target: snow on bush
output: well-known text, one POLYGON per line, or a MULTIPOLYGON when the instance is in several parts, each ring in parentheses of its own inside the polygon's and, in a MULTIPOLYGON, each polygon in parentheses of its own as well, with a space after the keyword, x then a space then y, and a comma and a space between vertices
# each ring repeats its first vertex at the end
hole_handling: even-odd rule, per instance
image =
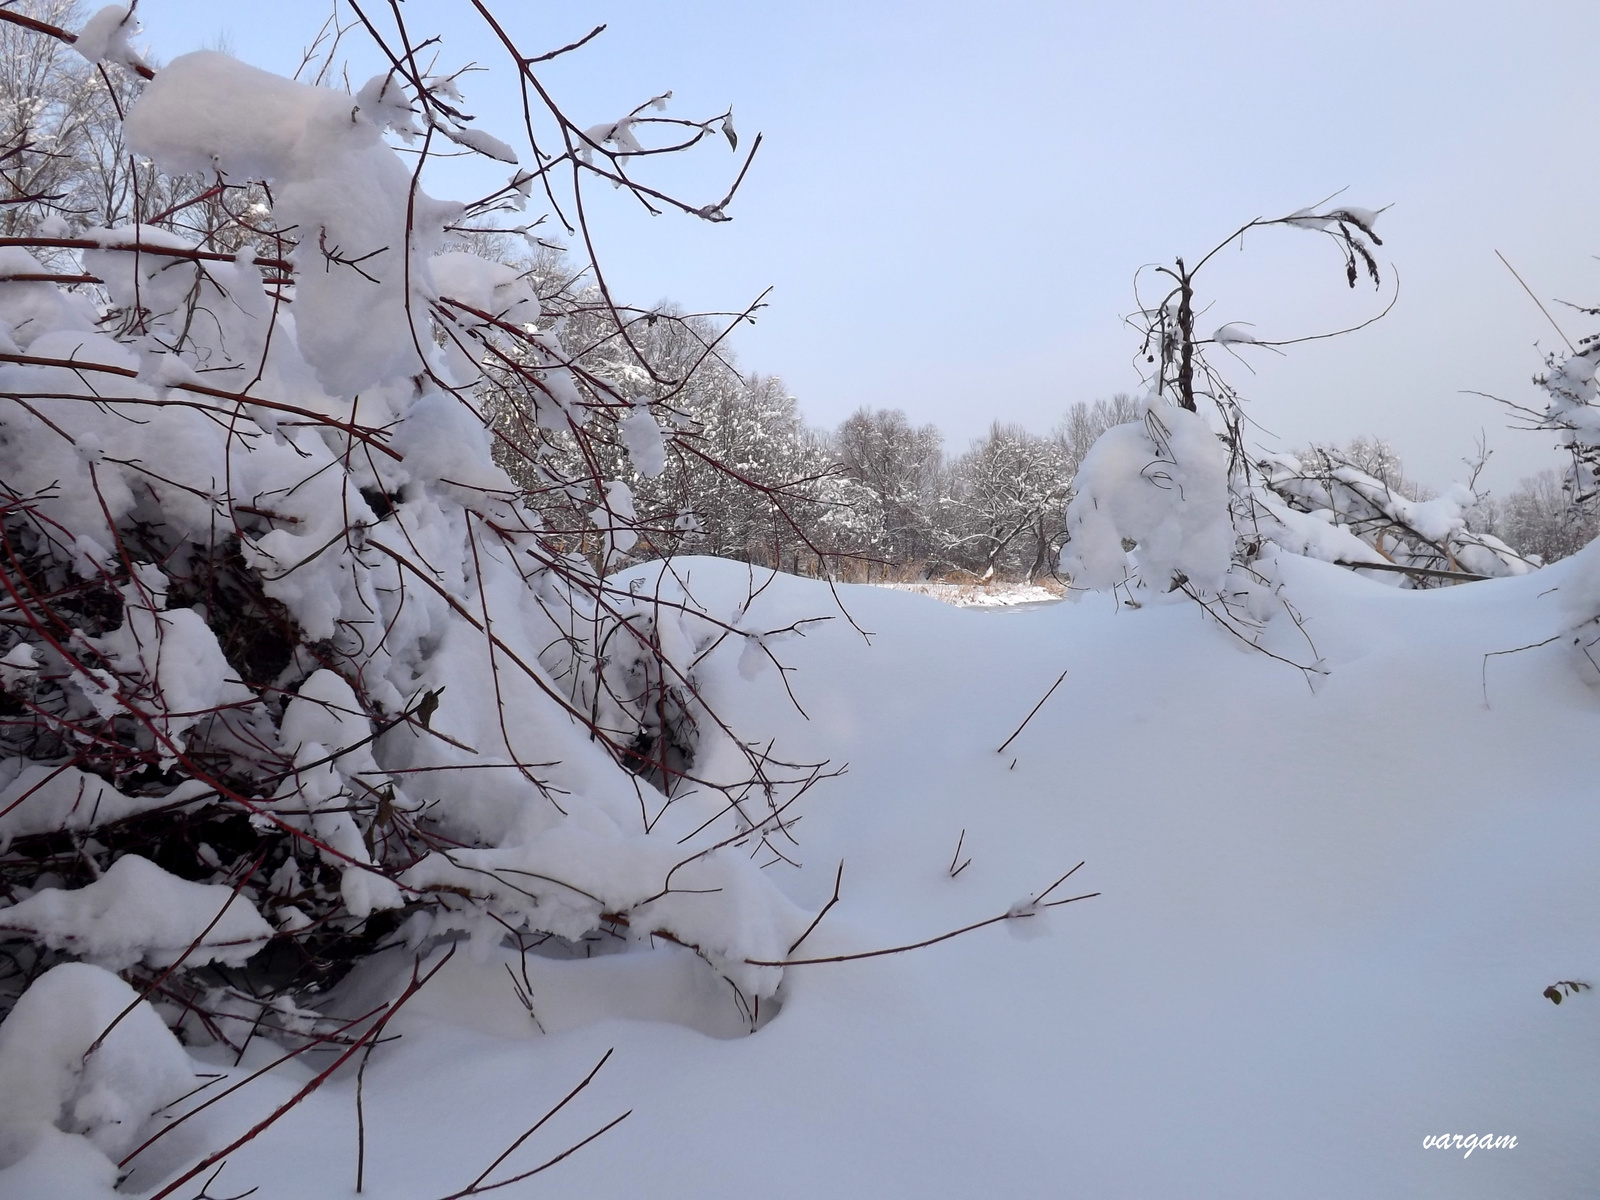
POLYGON ((51 950, 62 950, 111 970, 121 970, 142 960, 150 966, 167 967, 185 959, 197 967, 214 961, 240 967, 273 936, 273 928, 247 903, 234 903, 232 890, 223 886, 197 883, 178 878, 138 855, 129 854, 115 861, 98 880, 79 888, 46 888, 0 912, 0 932, 25 934, 51 950))
MULTIPOLYGON (((169 204, 97 228, 50 216, 54 256, 6 247, 0 289, 0 512, 5 619, 0 625, 0 932, 11 968, 0 984, 0 1095, 11 1162, 39 1122, 84 1135, 115 1160, 178 1086, 187 1060, 144 1000, 81 1065, 77 1056, 138 995, 195 1039, 240 1047, 258 1031, 303 1040, 340 977, 376 947, 459 937, 548 939, 552 951, 600 934, 621 947, 663 937, 690 947, 751 1002, 776 991, 782 959, 807 920, 751 858, 819 767, 779 763, 722 721, 698 693, 698 663, 716 644, 758 637, 734 613, 706 614, 667 571, 647 595, 618 589, 604 575, 638 535, 628 485, 600 473, 549 480, 533 446, 521 487, 496 460, 493 413, 515 407, 592 450, 611 436, 645 477, 662 472, 667 437, 652 403, 573 365, 523 271, 464 251, 450 233, 521 208, 532 190, 527 172, 473 205, 434 200, 384 137, 436 134, 500 160, 516 155, 467 121, 454 80, 397 70, 350 94, 286 80, 208 50, 162 66, 126 115, 126 141, 159 170, 169 204)), ((126 11, 106 8, 86 25, 78 46, 99 61, 133 64, 126 11)), ((628 185, 622 155, 596 146, 565 156, 569 169, 628 185)), ((582 134, 552 105, 559 139, 582 134)), ((715 122, 653 121, 706 134, 715 122)))
POLYGON ((1391 582, 1399 586, 1421 586, 1454 575, 1500 577, 1527 573, 1537 565, 1492 534, 1471 529, 1468 518, 1480 499, 1466 484, 1454 483, 1440 496, 1425 500, 1412 499, 1388 482, 1346 461, 1335 451, 1317 450, 1304 458, 1286 454, 1267 454, 1256 463, 1260 481, 1250 489, 1249 498, 1260 533, 1283 548, 1312 557, 1348 565, 1372 564, 1382 572, 1392 566, 1391 582))
POLYGON ((1165 402, 1153 394, 1146 399, 1144 420, 1115 426, 1104 432, 1084 459, 1074 480, 1076 493, 1067 510, 1068 540, 1061 553, 1061 569, 1080 585, 1103 590, 1125 582, 1164 593, 1190 581, 1205 591, 1217 592, 1231 564, 1234 536, 1229 507, 1228 457, 1220 441, 1201 416, 1165 402))
POLYGON ((1206 357, 1207 346, 1276 348, 1306 339, 1269 340, 1232 321, 1205 338, 1196 335, 1196 277, 1211 260, 1257 228, 1288 227, 1324 234, 1338 247, 1352 289, 1364 273, 1376 287, 1382 282, 1374 250, 1383 244, 1373 229, 1380 212, 1343 205, 1321 213, 1307 208, 1277 219, 1252 219, 1188 267, 1183 259, 1149 269, 1166 293, 1156 302, 1143 301, 1128 322, 1143 334, 1142 357, 1151 365, 1144 425, 1124 424, 1108 429, 1085 457, 1075 480, 1060 564, 1079 586, 1103 590, 1125 583, 1162 592, 1188 587, 1233 632, 1253 643, 1256 636, 1240 627, 1258 626, 1276 607, 1272 548, 1384 574, 1397 586, 1424 587, 1445 581, 1522 574, 1539 565, 1470 522, 1485 499, 1459 483, 1433 499, 1414 498, 1331 450, 1315 449, 1306 456, 1246 451, 1243 399, 1206 357), (1198 415, 1200 399, 1211 400, 1223 431, 1216 435, 1198 415))
MULTIPOLYGON (((1546 395, 1543 410, 1517 409, 1536 428, 1557 432, 1571 459, 1563 484, 1568 502, 1573 508, 1590 503, 1600 492, 1600 386, 1595 382, 1600 363, 1600 335, 1588 335, 1564 358, 1551 355, 1544 372, 1534 379, 1546 395)), ((1564 625, 1559 635, 1569 647, 1574 665, 1590 685, 1600 685, 1600 548, 1593 542, 1573 556, 1572 567, 1560 594, 1564 625)))

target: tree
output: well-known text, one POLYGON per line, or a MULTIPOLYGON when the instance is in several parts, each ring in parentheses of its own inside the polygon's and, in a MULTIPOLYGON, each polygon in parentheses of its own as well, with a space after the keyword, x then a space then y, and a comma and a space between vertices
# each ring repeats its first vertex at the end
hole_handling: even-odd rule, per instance
MULTIPOLYGON (((1359 440, 1344 450, 1316 449, 1304 456, 1253 453, 1245 446, 1242 398, 1207 358, 1208 349, 1280 348, 1307 340, 1353 332, 1382 317, 1388 309, 1348 331, 1277 340, 1261 339, 1240 323, 1226 323, 1207 338, 1197 334, 1196 280, 1213 257, 1255 229, 1286 227, 1322 232, 1338 247, 1351 288, 1364 276, 1380 286, 1374 211, 1343 206, 1248 221, 1190 266, 1182 259, 1150 269, 1165 291, 1151 303, 1142 300, 1129 322, 1141 336, 1141 354, 1150 369, 1143 427, 1119 425, 1088 454, 1067 519, 1070 537, 1062 565, 1091 586, 1181 590, 1217 607, 1213 613, 1235 630, 1257 624, 1271 602, 1270 578, 1254 565, 1271 546, 1393 576, 1413 587, 1445 580, 1522 573, 1534 565, 1487 532, 1471 530, 1468 517, 1481 503, 1470 487, 1458 486, 1436 500, 1408 494, 1391 451, 1380 442, 1359 440), (1217 463, 1198 400, 1211 400, 1227 460, 1217 463)), ((1137 297, 1144 268, 1134 280, 1137 297)))
POLYGON ((1030 581, 1048 570, 1070 487, 1072 471, 1057 440, 1036 435, 1018 426, 996 423, 985 437, 951 465, 951 485, 942 504, 946 536, 945 557, 988 579, 1010 569, 1030 581))
POLYGON ((1061 453, 1074 473, 1099 437, 1111 426, 1138 421, 1143 413, 1138 401, 1128 394, 1118 392, 1109 399, 1097 399, 1092 404, 1081 402, 1074 404, 1055 428, 1053 436, 1061 446, 1061 453))
POLYGON ((776 376, 743 373, 724 340, 727 332, 706 315, 687 314, 665 305, 637 312, 614 309, 595 287, 579 287, 566 260, 553 256, 530 267, 538 275, 541 310, 559 318, 559 345, 572 366, 574 388, 589 401, 579 431, 568 422, 541 422, 526 398, 489 387, 486 397, 501 435, 500 458, 514 477, 553 506, 551 521, 560 528, 566 493, 597 475, 626 485, 636 539, 624 548, 579 530, 573 540, 604 574, 626 563, 685 552, 704 553, 777 567, 826 569, 823 564, 860 551, 859 508, 866 499, 835 468, 826 439, 805 425, 794 397, 776 376), (638 414, 647 410, 666 414, 672 435, 659 439, 638 414), (608 396, 630 397, 632 412, 619 418, 608 396))
POLYGON ((935 425, 912 426, 903 411, 861 409, 841 423, 833 437, 833 450, 846 476, 871 492, 876 502, 878 527, 870 538, 870 553, 897 568, 936 560, 945 544, 938 531, 940 490, 945 471, 942 435, 935 425))
POLYGON ((1492 531, 1531 556, 1537 556, 1543 563, 1551 563, 1575 554, 1600 534, 1600 505, 1592 498, 1575 504, 1558 471, 1547 469, 1521 481, 1517 489, 1494 506, 1491 516, 1492 531))

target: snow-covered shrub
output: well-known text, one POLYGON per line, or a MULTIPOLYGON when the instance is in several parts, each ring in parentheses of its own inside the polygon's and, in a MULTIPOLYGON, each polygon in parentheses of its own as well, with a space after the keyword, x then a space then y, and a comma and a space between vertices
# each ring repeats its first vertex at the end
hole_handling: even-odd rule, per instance
POLYGON ((1216 255, 1257 228, 1286 227, 1322 232, 1338 247, 1351 288, 1364 275, 1378 287, 1376 212, 1350 206, 1250 221, 1190 266, 1182 260, 1152 269, 1165 291, 1155 302, 1142 301, 1129 322, 1142 336, 1141 355, 1150 365, 1145 427, 1124 423, 1103 435, 1078 472, 1060 564, 1082 587, 1111 588, 1126 582, 1163 592, 1184 585, 1235 632, 1254 642, 1252 630, 1273 610, 1272 548, 1371 571, 1400 586, 1427 586, 1454 579, 1522 574, 1538 565, 1474 523, 1484 502, 1469 486, 1455 485, 1441 497, 1418 499, 1386 477, 1381 445, 1353 445, 1350 453, 1318 448, 1300 456, 1249 450, 1241 397, 1207 358, 1208 348, 1282 347, 1304 338, 1269 340, 1232 321, 1205 338, 1196 333, 1195 277, 1216 255), (1214 430, 1200 415, 1202 399, 1218 424, 1214 430))
POLYGON ((1191 581, 1206 592, 1217 592, 1231 563, 1235 537, 1230 517, 1227 455, 1220 441, 1200 415, 1164 401, 1153 392, 1147 397, 1144 420, 1113 426, 1098 438, 1076 473, 1074 495, 1066 517, 1068 540, 1061 553, 1061 568, 1081 586, 1106 590, 1124 582, 1164 593, 1191 581))
POLYGON ((1256 482, 1248 496, 1254 532, 1292 552, 1390 575, 1399 587, 1424 587, 1464 576, 1495 577, 1524 574, 1539 565, 1489 532, 1471 528, 1472 516, 1482 501, 1469 486, 1457 482, 1436 498, 1417 499, 1392 482, 1362 469, 1337 450, 1316 448, 1304 455, 1265 454, 1256 461, 1256 482))
MULTIPOLYGON (((168 185, 106 227, 76 213, 42 211, 27 244, 0 251, 0 940, 0 1011, 16 1006, 0 1046, 0 1103, 20 1073, 60 1073, 48 1111, 7 1128, 2 1167, 43 1136, 28 1120, 87 1135, 115 1160, 166 1093, 179 1059, 161 1049, 137 1095, 95 1080, 161 1038, 147 1002, 83 1063, 33 1040, 56 988, 83 1008, 60 1036, 89 1043, 130 996, 144 997, 187 1038, 241 1045, 258 1030, 303 1037, 330 987, 374 948, 447 936, 550 935, 555 946, 603 931, 626 944, 660 934, 695 950, 749 998, 772 994, 786 950, 806 922, 738 845, 782 825, 785 799, 818 770, 773 762, 708 709, 697 689, 696 664, 716 643, 754 637, 735 613, 704 614, 667 570, 648 594, 621 590, 604 576, 639 537, 630 490, 591 453, 587 474, 540 475, 537 445, 517 481, 496 461, 494 413, 511 405, 582 451, 609 435, 644 476, 657 474, 679 435, 666 407, 571 361, 528 279, 449 240, 523 208, 538 187, 560 222, 579 210, 554 180, 606 179, 660 205, 664 194, 635 187, 629 153, 651 128, 736 141, 727 114, 702 122, 633 115, 586 132, 551 105, 529 163, 485 200, 437 201, 421 187, 426 158, 402 160, 386 134, 429 148, 445 142, 515 165, 512 148, 469 123, 453 76, 419 74, 410 53, 353 95, 284 79, 212 51, 184 55, 134 82, 126 11, 103 9, 77 43, 133 96, 120 136, 168 185), (97 1121, 116 1110, 114 1146, 97 1121)), ((722 203, 673 206, 709 220, 726 220, 722 203)), ((36 17, 26 36, 52 36, 36 17)))
MULTIPOLYGON (((1516 407, 1533 428, 1557 432, 1571 459, 1562 485, 1575 516, 1600 497, 1600 389, 1595 376, 1600 367, 1600 333, 1583 337, 1565 358, 1552 354, 1535 382, 1546 394, 1542 411, 1516 407)), ((1575 666, 1590 684, 1600 685, 1600 543, 1591 542, 1576 554, 1561 595, 1564 618, 1563 638, 1571 648, 1575 666)), ((1600 314, 1600 309, 1585 309, 1589 316, 1600 314)))
MULTIPOLYGON (((1254 230, 1277 227, 1305 229, 1325 235, 1338 247, 1352 289, 1364 273, 1377 286, 1381 280, 1373 249, 1382 245, 1373 228, 1379 213, 1346 205, 1321 211, 1309 207, 1279 218, 1250 220, 1191 264, 1178 257, 1172 264, 1143 268, 1134 278, 1138 306, 1127 322, 1141 337, 1140 358, 1149 365, 1143 423, 1124 423, 1107 430, 1085 457, 1074 484, 1076 494, 1067 515, 1067 540, 1060 553, 1061 568, 1081 586, 1104 590, 1126 582, 1162 593, 1182 588, 1201 599, 1220 596, 1231 564, 1247 567, 1259 554, 1263 543, 1256 529, 1254 494, 1258 489, 1245 444, 1245 419, 1240 396, 1208 359, 1208 347, 1235 353, 1243 346, 1277 347, 1287 343, 1260 338, 1241 322, 1227 322, 1206 338, 1197 333, 1196 278, 1211 260, 1254 230), (1149 301, 1142 295, 1147 269, 1163 294, 1149 301), (1201 414, 1201 400, 1220 422, 1215 430, 1201 414)), ((1231 590, 1236 594, 1252 593, 1263 580, 1248 569, 1231 590)))

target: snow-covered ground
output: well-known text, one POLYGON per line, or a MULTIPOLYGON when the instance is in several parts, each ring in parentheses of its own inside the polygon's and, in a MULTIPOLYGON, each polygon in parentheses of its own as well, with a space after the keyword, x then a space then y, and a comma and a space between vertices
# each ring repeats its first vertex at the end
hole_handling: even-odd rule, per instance
POLYGON ((912 594, 928 596, 957 607, 1010 607, 1051 603, 1061 600, 1064 591, 1033 584, 1015 583, 995 583, 989 584, 929 582, 908 582, 874 585, 912 594))
MULTIPOLYGON (((820 910, 843 862, 841 898, 802 948, 817 958, 913 942, 1004 911, 1087 859, 1058 893, 1100 896, 898 956, 788 968, 780 1010, 751 1035, 729 989, 688 952, 673 947, 569 961, 529 957, 535 1024, 518 1001, 500 952, 478 961, 463 951, 403 1011, 365 1073, 366 1194, 399 1200, 457 1193, 611 1050, 593 1083, 495 1170, 488 1183, 533 1168, 626 1111, 628 1119, 547 1172, 496 1193, 509 1196, 660 1197, 1480 1197, 1589 1195, 1600 1172, 1594 1073, 1600 1058, 1600 993, 1551 1004, 1540 992, 1557 978, 1600 982, 1600 811, 1594 785, 1597 700, 1555 645, 1484 660, 1554 633, 1565 568, 1433 592, 1396 591, 1327 565, 1284 556, 1280 573, 1330 673, 1311 690, 1299 672, 1240 646, 1191 603, 1120 610, 1105 596, 991 617, 878 587, 839 589, 862 635, 835 619, 780 647, 807 721, 790 706, 773 670, 746 681, 729 646, 705 666, 711 701, 792 756, 828 757, 849 771, 803 798, 795 868, 769 870, 800 905, 820 910), (1516 1146, 1465 1153, 1423 1147, 1437 1134, 1516 1136, 1516 1146), (997 748, 1064 668, 1067 678, 1002 756, 997 748)), ((356 1173, 356 1080, 340 1076, 233 1156, 210 1196, 349 1197, 356 1173)), ((281 1069, 208 1110, 205 1140, 221 1147, 294 1094, 327 1059, 281 1069)), ((782 576, 757 600, 753 620, 769 628, 831 610, 826 585, 782 576)), ((4 1197, 91 1194, 43 1150, 0 1180, 4 1197)), ((715 612, 746 594, 745 566, 689 560, 691 591, 715 612)), ((1269 645, 1305 656, 1298 631, 1279 619, 1269 645)), ((276 1052, 260 1041, 237 1070, 238 1077, 276 1052)))

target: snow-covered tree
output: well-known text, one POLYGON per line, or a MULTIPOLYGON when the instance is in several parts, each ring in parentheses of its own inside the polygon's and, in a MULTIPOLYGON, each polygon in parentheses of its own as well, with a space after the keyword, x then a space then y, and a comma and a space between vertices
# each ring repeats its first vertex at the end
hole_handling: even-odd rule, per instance
POLYGON ((1160 593, 1181 589, 1207 603, 1220 600, 1219 619, 1254 625, 1270 607, 1271 579, 1256 563, 1278 548, 1386 575, 1401 586, 1424 586, 1444 580, 1523 573, 1536 565, 1472 521, 1483 503, 1470 486, 1456 485, 1439 498, 1426 498, 1406 485, 1390 450, 1381 442, 1359 440, 1344 450, 1317 448, 1303 455, 1258 452, 1247 446, 1242 398, 1207 356, 1217 347, 1235 354, 1250 347, 1278 349, 1306 338, 1263 339, 1241 322, 1227 322, 1206 338, 1197 333, 1196 278, 1206 264, 1254 230, 1273 227, 1311 230, 1327 236, 1339 250, 1351 288, 1365 275, 1378 287, 1376 211, 1344 206, 1303 209, 1278 219, 1249 221, 1195 262, 1150 268, 1163 293, 1141 303, 1129 322, 1142 337, 1141 355, 1150 366, 1142 421, 1115 427, 1087 457, 1067 517, 1069 540, 1062 553, 1062 568, 1093 588, 1127 584, 1160 593), (1222 446, 1220 466, 1211 442, 1222 446))
POLYGON ((1493 505, 1490 515, 1491 531, 1529 555, 1548 563, 1570 556, 1600 535, 1600 504, 1595 497, 1576 502, 1564 486, 1561 474, 1553 469, 1547 469, 1521 481, 1516 489, 1493 505))
POLYGON ((541 503, 553 504, 552 523, 559 527, 567 491, 597 474, 626 484, 634 514, 637 540, 602 563, 598 536, 577 536, 577 543, 603 571, 629 561, 691 551, 795 570, 826 571, 830 562, 862 551, 861 506, 871 501, 835 468, 826 437, 806 426, 794 396, 777 376, 744 373, 724 340, 728 329, 706 316, 687 315, 668 306, 622 311, 607 302, 597 288, 572 286, 573 271, 563 258, 535 264, 542 310, 559 316, 558 335, 579 392, 590 400, 579 428, 541 426, 525 397, 490 387, 489 395, 501 441, 499 458, 541 503), (638 414, 646 409, 664 416, 668 433, 661 437, 638 414), (632 397, 632 411, 605 402, 611 392, 632 397))
POLYGON ((996 422, 987 434, 951 464, 949 485, 941 506, 944 537, 943 557, 985 578, 1012 571, 1030 580, 1050 569, 1073 473, 1060 441, 996 422))
POLYGON ((1074 473, 1094 440, 1108 427, 1137 415, 1137 406, 1121 394, 1110 400, 1074 404, 1049 435, 1040 435, 1015 425, 995 423, 985 437, 975 440, 966 452, 951 457, 944 452, 942 435, 934 425, 913 426, 901 411, 862 410, 843 422, 833 436, 833 452, 847 477, 870 493, 870 503, 847 502, 857 519, 854 538, 869 558, 900 570, 953 571, 982 577, 1033 578, 1051 570, 1062 537, 1062 520, 1074 473))
POLYGON ((871 554, 894 566, 926 563, 937 558, 944 545, 938 534, 940 489, 946 473, 942 435, 935 425, 913 426, 903 411, 861 409, 841 423, 833 435, 833 450, 846 475, 869 491, 875 499, 879 527, 870 538, 871 554))

